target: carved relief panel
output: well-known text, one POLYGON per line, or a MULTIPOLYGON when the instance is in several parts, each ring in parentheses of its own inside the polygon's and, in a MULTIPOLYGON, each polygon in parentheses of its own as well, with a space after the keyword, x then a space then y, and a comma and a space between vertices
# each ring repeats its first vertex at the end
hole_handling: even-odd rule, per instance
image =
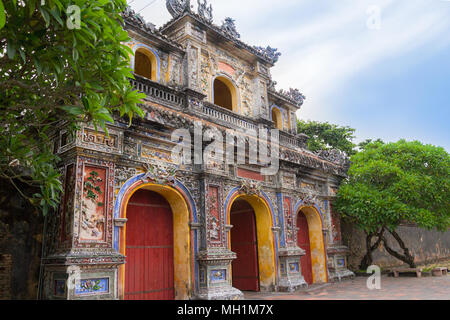
POLYGON ((76 184, 76 200, 73 229, 74 239, 74 247, 79 248, 108 248, 112 246, 112 231, 113 225, 112 221, 114 178, 114 163, 106 161, 79 157, 77 165, 76 184))
POLYGON ((224 228, 224 215, 222 207, 221 195, 222 191, 220 186, 216 185, 207 185, 207 192, 208 196, 206 200, 207 208, 207 241, 209 247, 224 247, 225 243, 224 228))

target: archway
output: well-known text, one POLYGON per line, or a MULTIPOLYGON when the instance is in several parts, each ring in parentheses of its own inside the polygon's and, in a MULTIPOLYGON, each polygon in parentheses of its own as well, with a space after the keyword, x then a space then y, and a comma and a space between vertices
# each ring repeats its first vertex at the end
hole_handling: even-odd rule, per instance
MULTIPOLYGON (((274 289, 276 276, 276 253, 275 255, 276 246, 272 229, 274 225, 270 208, 268 202, 264 199, 255 195, 244 195, 232 191, 228 197, 225 205, 227 212, 227 221, 231 222, 233 206, 236 201, 243 207, 245 211, 249 212, 253 211, 254 215, 256 239, 257 274, 259 285, 258 289, 262 291, 269 291, 274 289)), ((231 231, 228 239, 230 251, 233 247, 233 231, 231 231)), ((247 217, 245 225, 251 225, 251 217, 247 217)), ((232 266, 232 277, 234 271, 232 266)), ((251 261, 255 261, 254 257, 251 261)), ((254 266, 252 270, 256 270, 254 266)), ((253 278, 255 273, 253 272, 253 278)))
POLYGON ((279 130, 283 130, 283 117, 281 112, 278 108, 274 107, 272 109, 272 120, 275 124, 275 127, 279 130))
MULTIPOLYGON (((191 254, 192 250, 191 245, 191 231, 189 227, 190 219, 190 208, 181 192, 174 187, 167 185, 160 185, 152 183, 145 183, 138 179, 128 190, 125 194, 120 194, 121 200, 121 217, 127 219, 129 210, 133 210, 134 199, 134 195, 141 191, 150 191, 152 201, 146 200, 141 204, 143 207, 156 208, 166 213, 173 212, 173 223, 172 234, 173 238, 172 245, 170 243, 163 245, 168 253, 171 245, 173 248, 173 286, 174 292, 173 297, 177 300, 184 300, 189 299, 192 291, 192 274, 193 262, 191 254), (171 209, 168 211, 167 203, 171 209)), ((128 230, 129 226, 126 224, 120 237, 120 252, 126 256, 129 237, 128 230)), ((126 283, 127 279, 127 265, 121 266, 120 287, 121 289, 119 293, 122 298, 126 298, 125 293, 125 288, 129 288, 126 283)), ((169 277, 170 265, 165 268, 167 272, 165 276, 169 277)), ((165 226, 169 225, 166 219, 165 226)), ((143 249, 155 249, 153 248, 140 248, 143 249)), ((169 287, 160 289, 171 289, 169 287)), ((166 241, 168 236, 166 233, 166 241)))
POLYGON ((152 52, 144 48, 140 48, 136 50, 134 60, 134 72, 138 75, 157 82, 157 70, 158 66, 156 57, 152 52))
POLYGON ((128 220, 127 225, 126 252, 125 300, 171 300, 175 299, 174 278, 174 249, 173 216, 171 208, 166 199, 157 193, 143 189, 140 189, 132 196, 128 204, 127 211, 128 220))
POLYGON ((305 250, 306 254, 301 259, 302 273, 305 279, 308 284, 319 283, 326 283, 328 280, 325 247, 325 243, 323 233, 323 224, 319 212, 313 207, 301 207, 297 214, 297 226, 299 229, 297 236, 297 242, 299 247, 305 250))
POLYGON ((237 91, 231 80, 223 76, 219 76, 214 79, 213 86, 213 90, 214 104, 231 111, 237 112, 238 107, 237 96, 237 91))
POLYGON ((248 202, 244 200, 237 200, 232 206, 230 214, 231 224, 233 227, 231 231, 231 250, 236 253, 237 257, 232 263, 232 286, 242 291, 259 291, 259 271, 257 245, 256 219, 254 210, 248 202))

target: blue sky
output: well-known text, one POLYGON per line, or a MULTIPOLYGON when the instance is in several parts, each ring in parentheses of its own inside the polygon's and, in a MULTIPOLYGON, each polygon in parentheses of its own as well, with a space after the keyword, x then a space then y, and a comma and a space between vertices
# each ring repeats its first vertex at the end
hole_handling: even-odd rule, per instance
MULTIPOLYGON (((214 22, 220 25, 226 16, 234 18, 242 40, 251 45, 271 46, 278 48, 282 55, 272 72, 273 79, 278 82, 277 89, 299 88, 308 98, 297 116, 302 119, 323 121, 350 126, 356 129, 357 141, 380 138, 386 141, 396 141, 401 138, 416 140, 444 147, 450 152, 450 0, 236 0, 209 0, 213 6, 214 22)), ((128 0, 131 6, 148 20, 159 26, 169 20, 170 16, 165 8, 165 0, 128 0)), ((195 8, 198 1, 191 0, 195 8)))

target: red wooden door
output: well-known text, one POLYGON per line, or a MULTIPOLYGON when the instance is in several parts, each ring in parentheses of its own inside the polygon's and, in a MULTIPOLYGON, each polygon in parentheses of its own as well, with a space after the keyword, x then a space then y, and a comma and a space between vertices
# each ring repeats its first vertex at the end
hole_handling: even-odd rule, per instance
POLYGON ((298 235, 298 246, 303 249, 307 253, 301 259, 301 270, 305 280, 308 284, 312 284, 313 282, 312 266, 311 255, 310 241, 308 224, 306 216, 301 212, 298 214, 297 227, 299 228, 298 235))
POLYGON ((156 193, 145 190, 140 190, 133 195, 129 202, 127 210, 126 242, 125 289, 125 300, 172 300, 174 299, 173 220, 171 209, 165 198, 156 193))
POLYGON ((233 227, 231 230, 231 250, 237 254, 237 258, 232 263, 232 275, 233 287, 234 287, 242 291, 259 291, 259 278, 258 261, 257 248, 256 225, 254 210, 246 201, 238 201, 233 206, 231 212, 231 223, 233 227))

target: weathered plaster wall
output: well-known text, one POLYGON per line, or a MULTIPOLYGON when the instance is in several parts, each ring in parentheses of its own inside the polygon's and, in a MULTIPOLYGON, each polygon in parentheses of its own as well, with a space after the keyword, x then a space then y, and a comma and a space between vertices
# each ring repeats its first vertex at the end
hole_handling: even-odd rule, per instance
POLYGON ((0 299, 36 299, 37 295, 39 276, 43 226, 43 217, 13 189, 5 181, 1 180, 0 183, 0 286, 0 299))
MULTIPOLYGON (((444 233, 436 231, 430 231, 411 226, 400 226, 397 231, 416 259, 417 264, 432 262, 431 263, 441 260, 450 259, 450 231, 444 233)), ((342 230, 343 244, 349 247, 350 251, 349 262, 349 269, 356 271, 359 269, 359 265, 365 253, 365 234, 354 226, 346 222, 342 221, 342 230)), ((373 252, 374 264, 385 267, 403 266, 403 262, 389 255, 385 249, 382 247, 373 252)), ((397 251, 401 252, 399 247, 396 241, 390 234, 386 234, 390 246, 397 251)))

